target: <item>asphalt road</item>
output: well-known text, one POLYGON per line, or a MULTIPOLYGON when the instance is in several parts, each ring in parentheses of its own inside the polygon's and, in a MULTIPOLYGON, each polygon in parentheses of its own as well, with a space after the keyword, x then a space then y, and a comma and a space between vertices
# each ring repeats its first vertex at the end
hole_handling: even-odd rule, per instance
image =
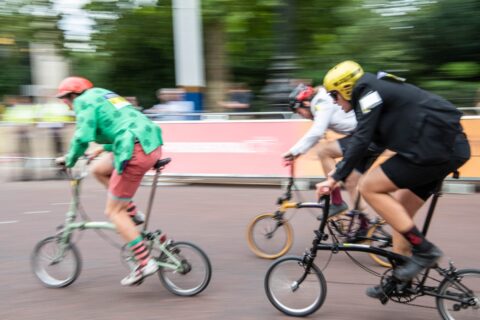
MULTIPOLYGON (((166 290, 156 276, 149 277, 140 287, 122 287, 119 282, 128 273, 120 261, 119 251, 93 231, 84 231, 80 238, 76 237, 84 267, 77 281, 65 289, 48 289, 42 286, 31 272, 29 260, 34 245, 40 240, 54 233, 57 225, 61 224, 70 199, 69 183, 65 181, 38 181, 34 182, 3 182, 0 186, 2 212, 0 219, 0 320, 105 319, 124 320, 143 319, 288 319, 269 303, 263 288, 264 275, 271 262, 257 258, 248 249, 245 238, 246 225, 257 214, 274 210, 276 198, 283 192, 277 188, 229 187, 219 186, 179 186, 165 185, 158 189, 150 226, 160 228, 176 240, 190 241, 200 246, 210 257, 213 268, 212 280, 208 288, 198 296, 187 298, 174 296, 166 290)), ((324 306, 309 318, 316 319, 367 319, 371 320, 440 319, 436 309, 414 307, 390 302, 385 306, 363 294, 366 288, 377 283, 378 279, 355 266, 344 253, 335 254, 325 273, 328 284, 327 298, 324 306)), ((448 194, 441 198, 428 237, 443 249, 447 257, 452 259, 459 268, 473 267, 480 268, 480 233, 479 194, 466 195, 448 194)), ((295 243, 289 254, 299 255, 310 245, 313 234, 312 230, 317 227, 315 213, 305 209, 296 213, 292 220, 295 233, 295 243)), ((83 188, 83 204, 92 220, 104 220, 103 209, 106 192, 89 177, 83 188)), ((142 187, 137 197, 138 206, 145 209, 149 187, 142 187)), ((358 253, 354 256, 361 262, 380 272, 367 255, 358 253)), ((433 298, 420 298, 415 303, 434 307, 433 298)), ((329 255, 323 251, 315 261, 322 267, 329 255)), ((313 191, 301 193, 305 200, 314 201, 313 191)), ((120 241, 115 234, 109 233, 110 240, 120 241)), ((424 220, 422 213, 418 218, 419 224, 424 220)), ((442 264, 446 265, 448 259, 444 258, 442 264)))

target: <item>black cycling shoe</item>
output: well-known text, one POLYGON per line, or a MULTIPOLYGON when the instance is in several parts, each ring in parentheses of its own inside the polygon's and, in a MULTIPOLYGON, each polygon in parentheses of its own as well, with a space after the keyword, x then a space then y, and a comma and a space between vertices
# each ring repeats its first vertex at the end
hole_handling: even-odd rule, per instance
POLYGON ((369 297, 379 299, 383 298, 385 295, 384 291, 380 285, 375 285, 377 286, 367 288, 366 291, 366 295, 369 297))
MULTIPOLYGON (((329 218, 337 215, 348 210, 348 204, 347 206, 346 202, 342 201, 342 203, 338 205, 336 205, 332 203, 329 207, 329 211, 328 216, 329 218)), ((317 216, 317 220, 322 220, 323 216, 323 214, 319 214, 321 215, 317 216)))
POLYGON ((367 239, 367 235, 369 230, 368 228, 359 228, 356 233, 352 236, 347 238, 347 241, 345 242, 352 243, 356 243, 365 241, 367 239))
POLYGON ((389 282, 382 287, 382 285, 375 285, 377 286, 367 288, 366 292, 367 296, 372 298, 377 299, 383 304, 387 303, 389 299, 389 295, 392 293, 394 286, 393 282, 389 282))
POLYGON ((433 267, 437 262, 443 255, 442 251, 432 244, 432 246, 429 250, 420 252, 414 248, 412 251, 412 256, 407 263, 395 269, 393 272, 394 277, 402 281, 407 282, 411 280, 423 270, 427 268, 433 267))

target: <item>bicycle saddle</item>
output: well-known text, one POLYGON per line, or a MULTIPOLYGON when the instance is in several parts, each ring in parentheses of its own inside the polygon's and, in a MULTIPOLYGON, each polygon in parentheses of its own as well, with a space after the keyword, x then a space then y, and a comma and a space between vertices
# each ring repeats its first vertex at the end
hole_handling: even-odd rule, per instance
POLYGON ((167 165, 170 161, 171 163, 171 158, 164 158, 166 159, 161 159, 157 160, 157 161, 153 167, 154 169, 158 169, 163 167, 167 165))

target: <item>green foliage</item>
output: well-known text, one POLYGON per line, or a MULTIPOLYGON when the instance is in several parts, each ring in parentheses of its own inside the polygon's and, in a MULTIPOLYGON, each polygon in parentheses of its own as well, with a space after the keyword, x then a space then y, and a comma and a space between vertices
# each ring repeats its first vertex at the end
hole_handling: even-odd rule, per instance
MULTIPOLYGON (((357 60, 368 71, 386 70, 407 78, 411 82, 446 96, 463 106, 472 105, 480 75, 480 44, 478 40, 480 0, 399 1, 389 0, 201 0, 205 53, 219 56, 218 65, 223 71, 217 74, 226 75, 225 81, 246 83, 258 93, 271 75, 272 58, 279 55, 295 55, 298 68, 293 77, 311 79, 320 84, 325 72, 336 63, 346 59, 357 60)), ((72 63, 73 72, 89 77, 96 85, 109 88, 125 95, 137 96, 141 104, 148 107, 157 102, 155 92, 158 88, 175 86, 175 69, 172 22, 172 1, 157 1, 156 5, 140 6, 133 0, 104 1, 93 0, 84 8, 94 15, 96 23, 91 44, 97 48, 96 52, 79 52, 65 51, 72 63)), ((51 14, 52 1, 47 0, 5 0, 0 5, 0 38, 15 38, 14 44, 0 44, 0 94, 17 93, 19 84, 30 84, 28 60, 28 44, 33 41, 48 42, 62 47, 62 35, 55 24, 61 17, 51 14), (31 15, 27 11, 18 12, 26 3, 45 8, 43 15, 31 15)), ((215 63, 216 56, 205 56, 210 63, 215 63)))
POLYGON ((478 96, 480 87, 477 82, 473 82, 453 80, 431 80, 429 81, 424 81, 419 83, 420 86, 425 89, 433 92, 444 97, 454 103, 458 107, 468 108, 473 107, 475 102, 480 102, 475 100, 479 98, 478 96))
POLYGON ((472 78, 480 76, 480 64, 476 62, 452 62, 441 66, 439 69, 439 71, 447 76, 455 78, 472 78))
POLYGON ((0 101, 4 95, 16 95, 20 94, 20 86, 31 84, 30 73, 30 56, 29 49, 31 43, 50 43, 59 46, 63 40, 63 36, 56 24, 59 18, 52 12, 52 3, 47 0, 38 0, 34 1, 22 0, 17 1, 7 0, 0 3, 0 101), (36 15, 31 14, 34 10, 31 8, 35 8, 36 15))
MULTIPOLYGON (((116 9, 120 17, 115 20, 108 20, 100 22, 103 26, 95 37, 94 42, 98 47, 98 52, 102 53, 99 61, 94 59, 90 60, 96 64, 95 68, 84 69, 85 76, 99 79, 96 85, 105 87, 126 96, 136 96, 142 106, 149 107, 158 102, 155 92, 158 88, 175 86, 172 20, 172 7, 168 4, 160 6, 151 6, 125 10, 116 9)), ((112 7, 112 3, 91 3, 87 8, 102 11, 112 7)))

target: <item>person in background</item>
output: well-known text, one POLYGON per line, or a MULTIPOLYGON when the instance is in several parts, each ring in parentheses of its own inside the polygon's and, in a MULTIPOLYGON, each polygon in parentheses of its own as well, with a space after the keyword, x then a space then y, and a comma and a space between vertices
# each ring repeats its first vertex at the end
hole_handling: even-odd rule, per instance
POLYGON ((136 96, 128 96, 124 97, 133 107, 139 111, 141 111, 144 109, 140 105, 136 96))
POLYGON ((183 114, 195 111, 194 110, 194 105, 192 101, 185 100, 185 90, 180 88, 163 88, 158 90, 157 91, 157 98, 159 99, 160 103, 153 106, 152 108, 144 110, 144 113, 156 120, 172 121, 183 120, 189 118, 183 114))
POLYGON ((100 159, 93 168, 94 175, 108 190, 108 195, 105 212, 116 227, 117 231, 127 243, 136 258, 138 265, 130 274, 121 280, 121 285, 134 285, 142 281, 144 277, 154 274, 158 269, 158 265, 150 255, 149 251, 141 235, 134 225, 143 223, 144 217, 136 208, 132 199, 138 188, 144 175, 156 162, 161 156, 161 147, 163 143, 161 129, 144 115, 135 109, 126 99, 107 89, 95 88, 89 80, 79 77, 68 77, 60 83, 57 96, 76 112, 76 130, 71 142, 70 149, 66 156, 57 158, 57 163, 71 168, 88 148, 90 142, 95 142, 102 145, 89 155, 90 160, 107 151, 107 156, 100 159))
POLYGON ((224 108, 226 112, 244 112, 249 111, 252 98, 252 92, 247 87, 244 83, 235 83, 230 88, 227 93, 227 100, 219 102, 219 105, 224 108))
MULTIPOLYGON (((314 88, 304 84, 299 84, 290 95, 290 106, 291 110, 306 119, 313 120, 313 124, 303 137, 282 156, 288 165, 297 157, 305 153, 316 145, 324 136, 327 130, 331 130, 336 133, 344 135, 344 137, 318 145, 317 152, 325 175, 327 175, 335 169, 336 159, 342 157, 350 142, 351 136, 357 125, 357 121, 353 112, 344 112, 340 106, 336 105, 323 87, 314 88)), ((352 205, 356 203, 358 195, 357 186, 359 180, 361 176, 371 165, 378 156, 384 150, 372 148, 349 176, 346 180, 345 185, 351 199, 352 205)), ((332 192, 332 203, 330 207, 329 215, 336 215, 348 209, 347 205, 342 199, 340 187, 336 187, 332 192)), ((358 209, 362 211, 366 210, 364 203, 359 198, 358 209)))
MULTIPOLYGON (((370 206, 390 224, 394 230, 394 244, 402 238, 411 249, 412 255, 406 264, 396 267, 392 275, 400 281, 409 281, 426 268, 434 266, 443 254, 439 248, 427 239, 415 225, 413 218, 418 210, 435 191, 447 175, 457 170, 470 158, 470 147, 460 122, 461 112, 447 100, 408 83, 404 79, 385 72, 374 74, 364 72, 360 65, 352 61, 345 61, 330 69, 324 79, 324 86, 336 102, 346 112, 355 111, 358 124, 349 146, 333 174, 324 182, 317 184, 317 192, 319 196, 329 193, 336 188, 337 183, 347 177, 355 167, 372 142, 396 153, 396 154, 368 173, 361 180, 359 190, 370 206)), ((376 298, 382 298, 385 290, 380 286, 367 289, 367 295, 376 298)))

